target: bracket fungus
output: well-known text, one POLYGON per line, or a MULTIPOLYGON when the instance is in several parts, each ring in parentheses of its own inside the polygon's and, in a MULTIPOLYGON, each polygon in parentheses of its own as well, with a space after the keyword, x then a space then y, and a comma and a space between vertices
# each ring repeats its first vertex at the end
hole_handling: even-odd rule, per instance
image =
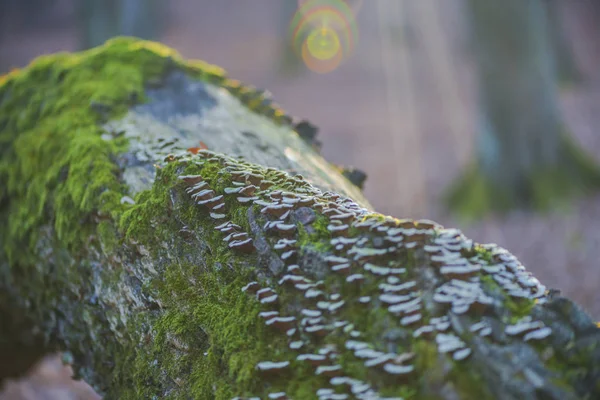
MULTIPOLYGON (((284 350, 276 350, 296 361, 262 361, 255 367, 267 376, 273 376, 303 361, 312 367, 311 374, 326 382, 312 392, 316 399, 385 399, 381 392, 395 393, 392 387, 415 387, 411 380, 427 362, 424 349, 432 348, 438 363, 445 359, 457 365, 473 362, 473 355, 497 345, 490 320, 494 322, 508 339, 525 344, 551 338, 552 328, 537 320, 522 318, 515 323, 505 322, 515 317, 500 306, 509 299, 529 310, 532 302, 543 304, 548 292, 511 254, 496 246, 475 244, 456 229, 449 229, 429 220, 400 220, 375 214, 343 196, 315 188, 306 179, 278 170, 260 167, 228 156, 200 151, 197 156, 187 156, 199 165, 199 173, 180 176, 192 201, 218 214, 226 222, 214 221, 214 227, 228 247, 251 255, 249 261, 258 265, 253 271, 254 280, 240 287, 243 292, 253 296, 259 307, 258 317, 277 339, 285 343, 284 350), (278 269, 260 269, 266 258, 278 261, 278 269), (216 170, 216 178, 204 172, 216 170)), ((284 390, 271 393, 282 398, 293 398, 284 390)))

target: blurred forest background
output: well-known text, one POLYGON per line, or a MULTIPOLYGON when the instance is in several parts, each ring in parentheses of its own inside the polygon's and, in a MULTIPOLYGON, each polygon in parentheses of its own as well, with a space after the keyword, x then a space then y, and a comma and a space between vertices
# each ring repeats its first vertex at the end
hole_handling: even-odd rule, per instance
POLYGON ((298 0, 0 0, 0 74, 25 65, 38 55, 61 51, 74 51, 100 44, 111 36, 123 34, 158 40, 178 50, 185 58, 199 58, 224 67, 232 77, 273 92, 275 100, 292 115, 310 120, 320 128, 319 136, 325 158, 337 164, 356 167, 368 173, 364 191, 377 211, 399 217, 426 218, 461 229, 477 242, 494 242, 512 251, 545 285, 559 289, 600 319, 600 191, 600 52, 600 0, 389 0, 347 1, 356 12, 359 40, 352 55, 335 71, 321 75, 308 70, 289 49, 288 26, 298 5, 298 0))

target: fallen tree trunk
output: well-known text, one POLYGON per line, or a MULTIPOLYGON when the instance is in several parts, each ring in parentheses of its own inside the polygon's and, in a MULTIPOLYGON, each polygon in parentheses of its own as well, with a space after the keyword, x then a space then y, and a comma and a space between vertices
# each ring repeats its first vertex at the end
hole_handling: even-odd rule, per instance
POLYGON ((187 62, 159 44, 122 38, 80 54, 61 54, 39 59, 24 70, 11 73, 0 81, 0 214, 0 303, 2 354, 27 350, 36 355, 58 349, 72 353, 76 372, 107 398, 185 398, 362 399, 385 398, 426 399, 590 399, 600 395, 600 330, 578 306, 538 283, 510 253, 493 245, 480 245, 431 221, 400 220, 377 214, 340 170, 324 161, 315 150, 314 131, 307 122, 297 126, 262 93, 225 77, 220 69, 198 62, 187 62))

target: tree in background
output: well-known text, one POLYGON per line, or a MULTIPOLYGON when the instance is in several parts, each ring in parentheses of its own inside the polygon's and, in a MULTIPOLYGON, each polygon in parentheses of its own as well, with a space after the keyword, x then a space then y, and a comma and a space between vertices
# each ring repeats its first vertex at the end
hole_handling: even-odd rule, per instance
POLYGON ((144 39, 157 40, 160 34, 161 28, 161 11, 165 4, 157 0, 79 0, 78 3, 80 16, 79 20, 81 27, 80 47, 84 49, 100 45, 110 38, 120 35, 134 36, 144 39))
POLYGON ((551 41, 548 10, 543 0, 468 0, 476 58, 479 66, 480 110, 480 122, 474 163, 451 190, 449 197, 450 206, 464 217, 477 217, 489 211, 505 211, 512 208, 531 208, 544 209, 561 203, 573 195, 588 193, 600 187, 600 172, 594 163, 572 142, 565 129, 558 104, 556 59, 551 41))
POLYGON ((296 54, 291 43, 291 39, 288 34, 289 26, 298 8, 298 0, 280 0, 281 13, 279 23, 281 24, 279 31, 282 32, 282 36, 279 53, 278 73, 283 76, 290 77, 297 76, 303 69, 302 61, 296 54))
POLYGON ((557 75, 559 82, 564 84, 577 83, 581 78, 581 73, 577 65, 569 39, 567 32, 566 33, 562 17, 562 13, 565 6, 568 7, 569 3, 563 2, 559 0, 546 0, 548 10, 551 46, 555 55, 557 71, 557 75))
POLYGON ((57 4, 57 0, 0 0, 0 38, 2 29, 7 25, 17 26, 24 30, 28 29, 30 30, 38 28, 48 20, 48 15, 52 14, 52 10, 57 4))

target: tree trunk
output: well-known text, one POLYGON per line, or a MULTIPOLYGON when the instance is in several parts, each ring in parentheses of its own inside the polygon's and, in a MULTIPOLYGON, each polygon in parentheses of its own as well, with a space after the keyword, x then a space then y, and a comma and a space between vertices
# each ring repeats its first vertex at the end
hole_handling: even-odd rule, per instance
POLYGON ((562 17, 563 9, 569 5, 558 0, 548 0, 546 6, 548 11, 551 47, 556 61, 557 75, 559 83, 564 84, 570 84, 577 83, 581 78, 581 73, 578 68, 575 56, 567 33, 565 29, 562 17))
POLYGON ((83 0, 78 2, 81 28, 80 48, 85 49, 100 45, 110 38, 121 35, 135 36, 144 39, 157 40, 161 30, 161 10, 162 4, 156 0, 83 0))
POLYGON ((13 365, 7 349, 28 355, 60 349, 72 353, 75 370, 107 398, 273 398, 540 399, 594 398, 600 394, 600 330, 580 308, 532 278, 511 254, 493 245, 477 245, 459 232, 428 221, 399 220, 375 213, 357 189, 295 133, 288 117, 261 92, 225 77, 217 67, 184 61, 170 50, 153 43, 120 39, 84 53, 46 57, 0 80, 0 181, 7 183, 0 188, 0 329, 2 365, 13 365))
POLYGON ((571 195, 597 189, 600 181, 598 169, 566 136, 557 100, 556 87, 557 78, 554 54, 551 47, 547 8, 542 0, 508 0, 501 3, 493 0, 469 0, 476 57, 479 65, 480 113, 481 121, 476 153, 476 166, 453 191, 451 202, 467 213, 480 214, 490 209, 502 211, 515 207, 544 208, 571 195))
POLYGON ((278 20, 279 31, 281 39, 279 47, 279 60, 277 68, 279 74, 288 78, 298 76, 300 73, 305 72, 302 59, 297 55, 293 47, 293 38, 290 32, 291 26, 296 13, 299 7, 297 0, 284 0, 280 2, 281 11, 278 20))

